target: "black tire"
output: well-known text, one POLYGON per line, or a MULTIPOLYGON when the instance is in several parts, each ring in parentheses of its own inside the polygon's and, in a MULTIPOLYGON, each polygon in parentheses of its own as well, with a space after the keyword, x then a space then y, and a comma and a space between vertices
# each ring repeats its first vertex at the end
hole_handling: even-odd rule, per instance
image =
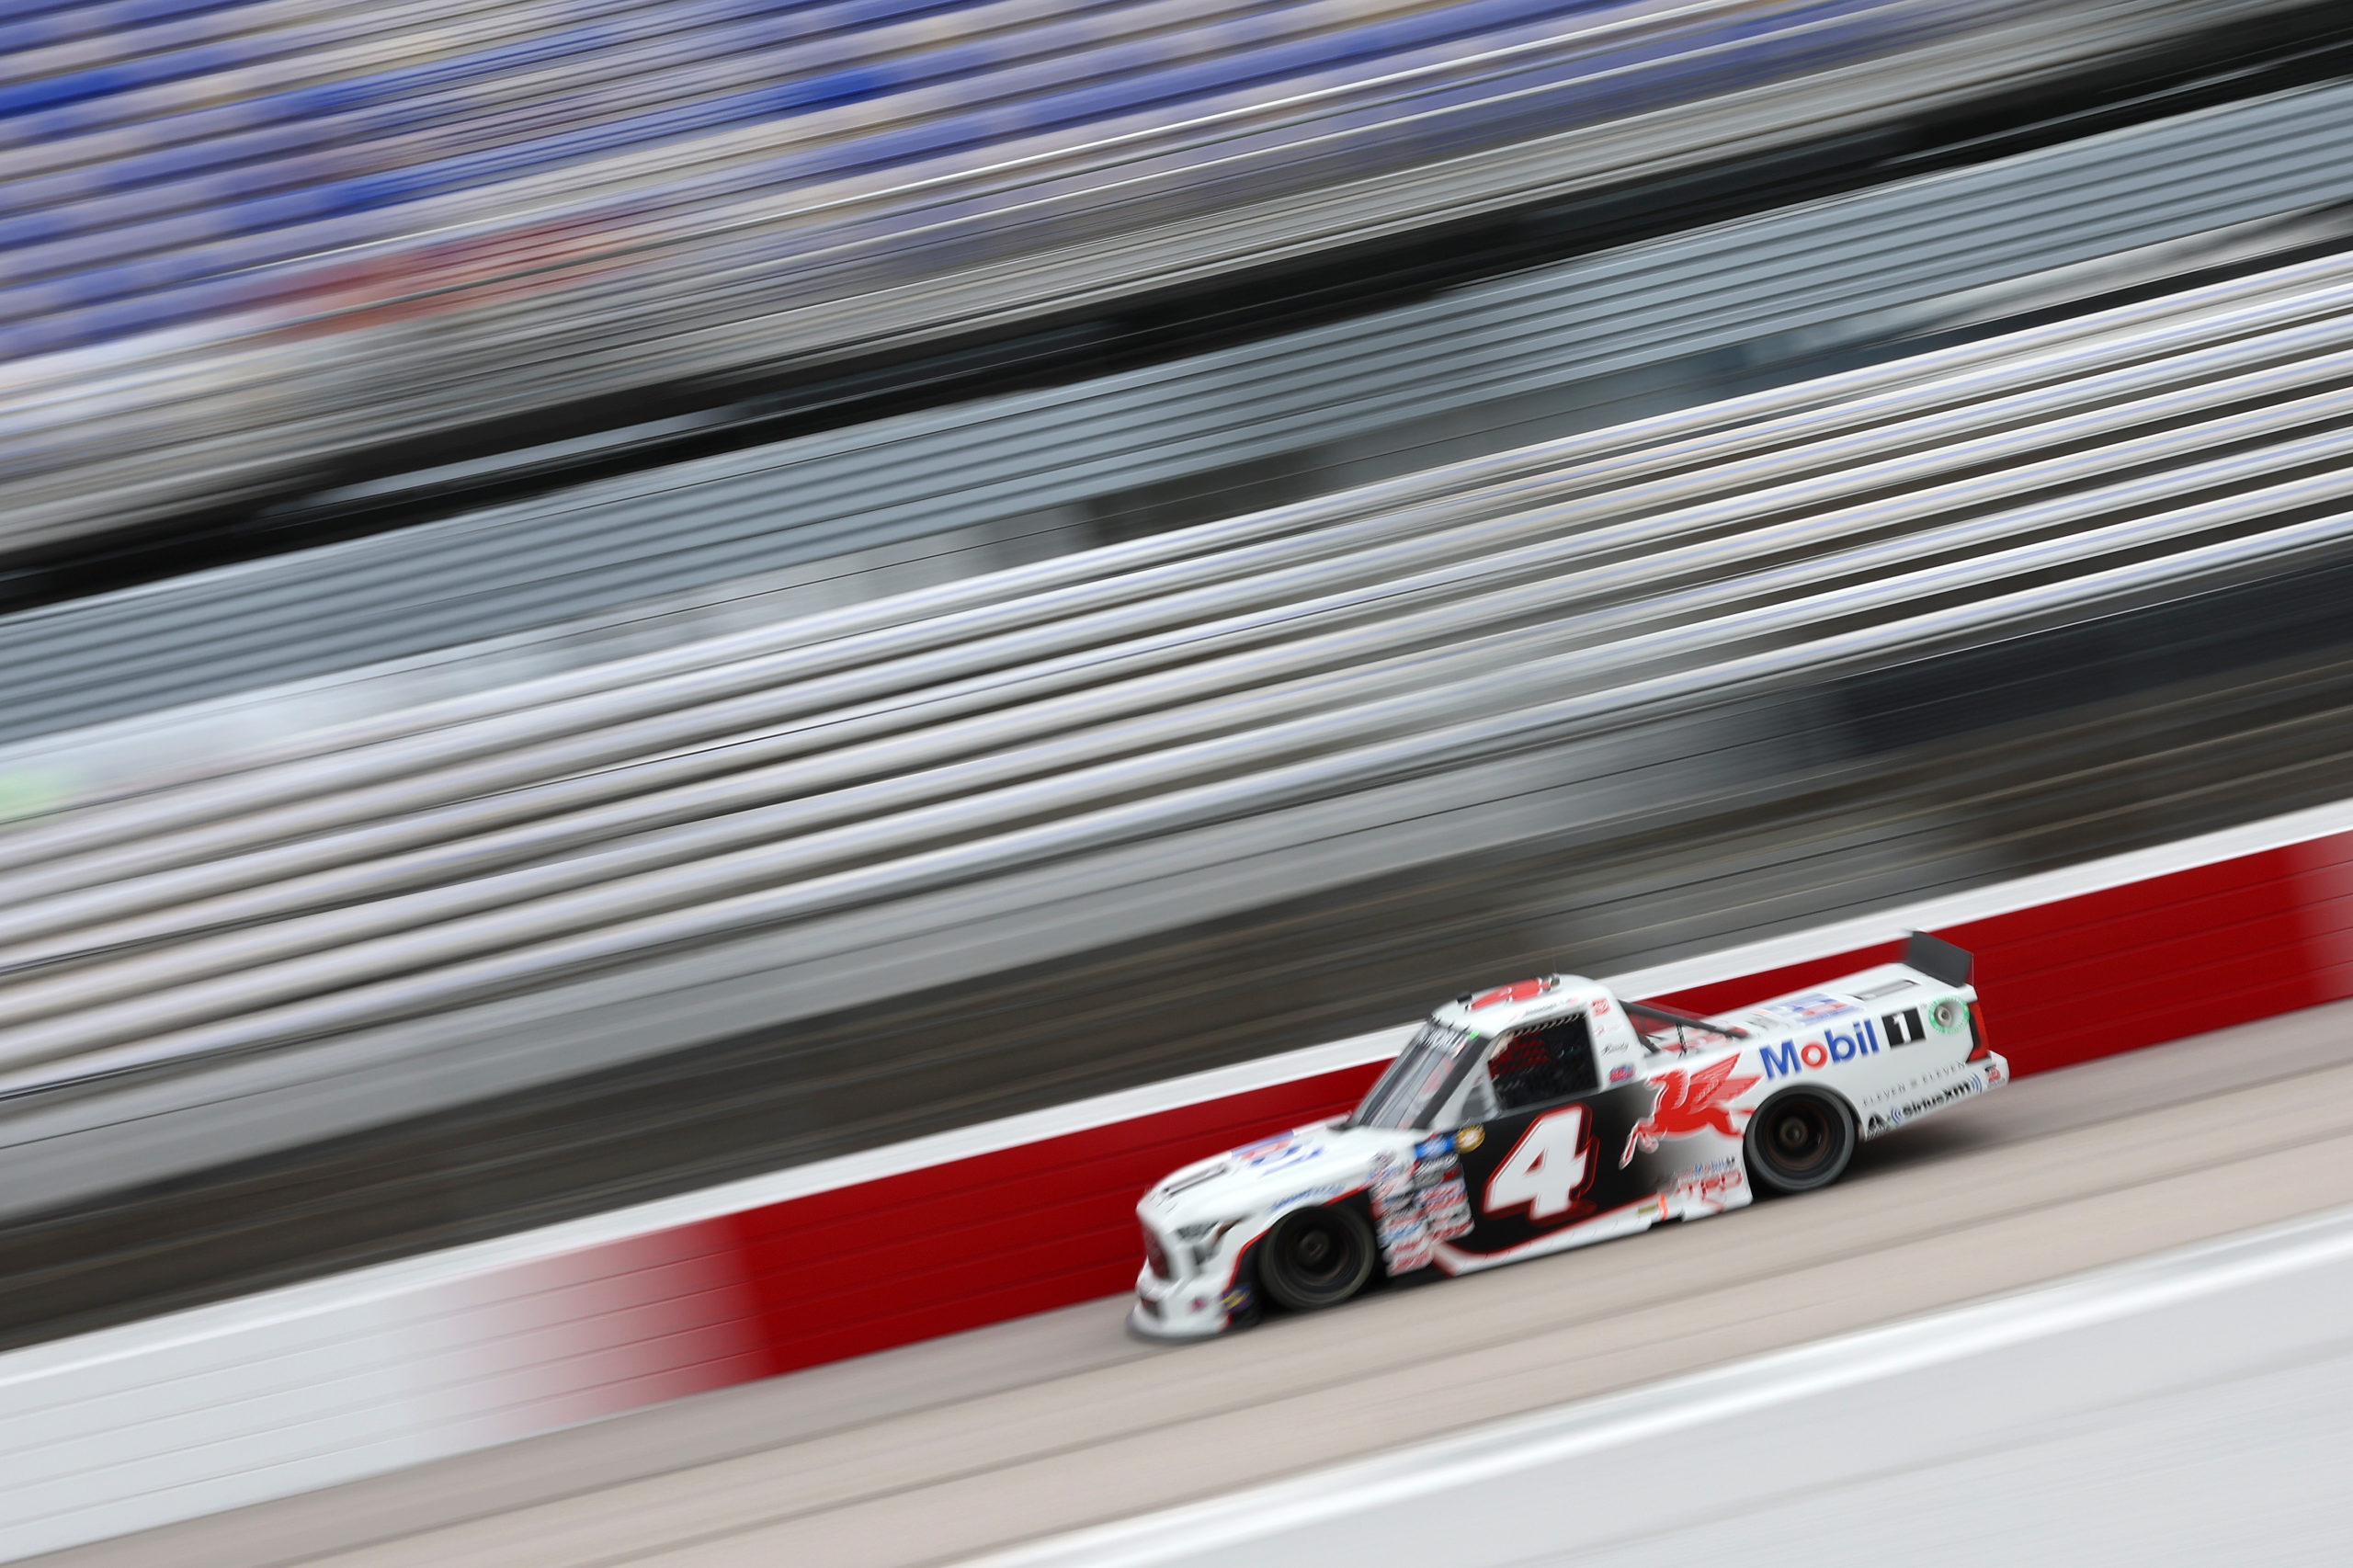
POLYGON ((1767 1191, 1786 1195, 1813 1190, 1836 1181, 1852 1158, 1858 1140, 1854 1116, 1840 1097, 1823 1090, 1792 1087, 1770 1098, 1751 1119, 1744 1142, 1751 1179, 1767 1191))
POLYGON ((1259 1245, 1258 1278, 1267 1294, 1281 1305, 1300 1312, 1336 1306, 1356 1294, 1370 1278, 1374 1263, 1373 1239, 1365 1221, 1352 1210, 1337 1208, 1313 1208, 1297 1210, 1279 1221, 1259 1245))

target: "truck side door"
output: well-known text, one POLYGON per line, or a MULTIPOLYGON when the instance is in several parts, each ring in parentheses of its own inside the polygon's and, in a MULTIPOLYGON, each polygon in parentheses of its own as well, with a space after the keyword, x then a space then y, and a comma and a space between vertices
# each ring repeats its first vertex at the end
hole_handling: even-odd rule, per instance
MULTIPOLYGON (((1649 1086, 1639 1082, 1600 1086, 1589 1022, 1583 1012, 1507 1035, 1491 1047, 1483 1069, 1493 1108, 1483 1120, 1468 1121, 1452 1134, 1472 1217, 1472 1229, 1451 1244, 1456 1251, 1483 1261, 1542 1250, 1572 1229, 1643 1203, 1655 1208, 1655 1177, 1639 1163, 1620 1160, 1634 1124, 1650 1107, 1649 1086)), ((1472 1106, 1483 1109, 1474 1088, 1472 1106)))

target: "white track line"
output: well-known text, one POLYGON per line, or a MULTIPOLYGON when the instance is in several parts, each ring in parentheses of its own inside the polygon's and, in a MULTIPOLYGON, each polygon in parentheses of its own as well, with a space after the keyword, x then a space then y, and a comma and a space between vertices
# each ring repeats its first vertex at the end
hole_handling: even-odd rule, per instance
MULTIPOLYGON (((1762 1416, 1846 1392, 2097 1328, 2111 1334, 2124 1323, 2353 1262, 2353 1209, 2338 1211, 2078 1276, 2077 1278, 1842 1336, 1483 1428, 1215 1499, 1073 1533, 969 1561, 968 1568, 1173 1568, 1177 1563, 1251 1564, 1282 1539, 1352 1548, 1346 1560, 1376 1568, 1388 1562, 1427 1562, 1430 1543, 1381 1533, 1388 1517, 1418 1512, 1453 1534, 1451 1562, 1475 1564, 1499 1559, 1477 1543, 1483 1528, 1479 1501, 1557 1492, 1557 1476, 1594 1475, 1598 1456, 1673 1438, 1684 1452, 1728 1454, 1720 1438, 1726 1432, 1756 1433, 1762 1416), (1553 1469, 1556 1484, 1513 1484, 1524 1472, 1553 1469), (1353 1537, 1369 1532, 1393 1544, 1369 1551, 1353 1537)), ((2267 1335, 2265 1320, 2238 1318, 2247 1330, 2221 1349, 2256 1368, 2282 1348, 2267 1335)), ((1712 1503, 1704 1483, 1664 1488, 1653 1501, 1667 1528, 1677 1509, 1704 1510, 1712 1503)), ((2147 1387, 2097 1388, 2097 1375, 2088 1373, 2075 1403, 2125 1400, 2165 1392, 2154 1377, 2147 1387)), ((2216 1370, 2190 1364, 2165 1362, 2172 1381, 2212 1381, 2216 1370)), ((2327 1311, 2339 1336, 2353 1336, 2353 1321, 2327 1311)), ((1879 1434, 1857 1430, 1850 1449, 1870 1449, 1879 1434)), ((1517 1562, 1529 1543, 1495 1543, 1517 1562)), ((1860 1472, 1872 1456, 1847 1456, 1846 1464, 1860 1472)))

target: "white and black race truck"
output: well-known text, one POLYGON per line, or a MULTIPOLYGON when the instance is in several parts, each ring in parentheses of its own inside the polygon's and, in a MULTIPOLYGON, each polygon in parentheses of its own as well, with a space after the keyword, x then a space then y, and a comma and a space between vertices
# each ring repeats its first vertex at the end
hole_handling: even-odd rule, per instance
POLYGON ((1350 1116, 1262 1140, 1174 1172, 1139 1203, 1147 1255, 1130 1325, 1153 1337, 1202 1337, 1253 1321, 1266 1303, 1302 1312, 1346 1301, 1375 1278, 1430 1267, 1456 1275, 1631 1233, 1665 1220, 1699 1218, 1749 1203, 1756 1188, 1791 1194, 1827 1185, 1842 1175, 1859 1143, 2006 1082, 2007 1063, 1986 1046, 1968 953, 1933 937, 1914 935, 1902 960, 1715 1018, 1620 999, 1597 982, 1557 975, 1462 995, 1431 1015, 1350 1116))

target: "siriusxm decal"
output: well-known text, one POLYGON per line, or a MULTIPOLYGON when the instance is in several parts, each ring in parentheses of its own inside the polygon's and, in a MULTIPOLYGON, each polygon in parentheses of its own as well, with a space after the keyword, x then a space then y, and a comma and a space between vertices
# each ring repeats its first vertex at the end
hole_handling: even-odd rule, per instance
POLYGON ((1866 1128, 1866 1136, 1900 1128, 1905 1121, 1983 1092, 1993 1085, 1990 1076, 1972 1074, 1938 1091, 1871 1117, 1866 1128))
POLYGON ((1860 1019, 1847 1028, 1824 1028, 1820 1039, 1802 1042, 1786 1039, 1778 1044, 1759 1047, 1759 1055, 1768 1079, 1799 1075, 1802 1071, 1821 1068, 1832 1062, 1843 1062, 1880 1051, 1881 1042, 1870 1019, 1860 1019))

